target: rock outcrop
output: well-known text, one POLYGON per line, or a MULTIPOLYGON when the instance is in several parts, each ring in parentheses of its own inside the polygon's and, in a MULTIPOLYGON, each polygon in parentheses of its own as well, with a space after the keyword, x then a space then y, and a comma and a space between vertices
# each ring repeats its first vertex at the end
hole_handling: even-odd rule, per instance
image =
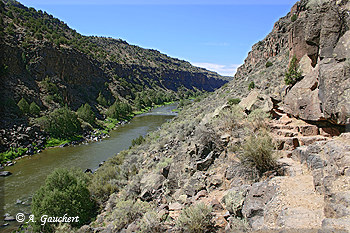
POLYGON ((350 34, 348 30, 350 22, 348 1, 311 1, 303 0, 294 5, 290 13, 276 22, 272 31, 265 39, 254 45, 245 62, 238 70, 232 83, 237 96, 243 97, 247 96, 248 83, 253 82, 261 95, 269 95, 281 109, 287 113, 304 120, 320 125, 327 123, 344 126, 350 124, 350 102, 349 87, 350 83, 349 48, 350 34), (284 75, 287 70, 289 61, 294 55, 298 60, 300 69, 304 78, 293 86, 285 86, 284 81, 284 75), (267 62, 273 64, 268 67, 267 62))

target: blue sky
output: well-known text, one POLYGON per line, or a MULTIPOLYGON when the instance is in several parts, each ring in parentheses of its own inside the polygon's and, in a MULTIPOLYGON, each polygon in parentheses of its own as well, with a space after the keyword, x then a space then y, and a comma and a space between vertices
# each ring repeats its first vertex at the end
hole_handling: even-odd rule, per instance
POLYGON ((223 75, 233 75, 237 66, 243 63, 252 45, 265 37, 272 29, 274 24, 280 17, 285 16, 296 1, 289 0, 166 0, 18 0, 24 5, 45 11, 62 20, 83 35, 93 35, 120 38, 130 43, 146 48, 156 49, 171 56, 186 60, 193 64, 213 70, 223 75))

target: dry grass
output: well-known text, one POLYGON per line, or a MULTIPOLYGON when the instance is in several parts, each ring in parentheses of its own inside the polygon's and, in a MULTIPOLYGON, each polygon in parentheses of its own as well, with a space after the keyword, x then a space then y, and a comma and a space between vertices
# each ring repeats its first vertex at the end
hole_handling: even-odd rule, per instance
POLYGON ((184 209, 181 213, 178 219, 176 224, 179 229, 183 232, 194 233, 198 233, 211 232, 212 228, 213 225, 211 221, 213 216, 212 217, 211 211, 212 211, 211 207, 206 206, 204 203, 200 203, 196 205, 194 205, 184 209))
POLYGON ((262 131, 255 134, 253 134, 247 137, 241 148, 241 150, 238 156, 241 161, 241 164, 245 167, 250 168, 253 173, 257 172, 257 175, 260 177, 267 171, 275 170, 277 167, 277 159, 274 155, 274 150, 275 146, 271 137, 266 131, 262 131))

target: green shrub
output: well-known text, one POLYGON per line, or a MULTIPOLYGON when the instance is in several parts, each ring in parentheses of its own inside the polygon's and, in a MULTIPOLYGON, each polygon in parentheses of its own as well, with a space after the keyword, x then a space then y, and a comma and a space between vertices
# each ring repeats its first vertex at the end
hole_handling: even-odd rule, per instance
POLYGON ((39 106, 33 101, 30 105, 29 110, 31 114, 36 116, 39 115, 39 114, 41 110, 39 106))
POLYGON ((302 73, 303 72, 299 71, 299 67, 297 59, 295 55, 294 55, 290 63, 288 70, 285 74, 285 84, 290 85, 294 85, 303 78, 302 73))
POLYGON ((273 66, 273 63, 269 61, 267 61, 265 65, 266 67, 267 68, 273 66))
POLYGON ((133 111, 130 105, 126 103, 116 100, 114 104, 109 107, 107 112, 107 116, 111 118, 117 119, 124 118, 133 111))
POLYGON ((95 217, 96 209, 96 204, 92 199, 88 190, 87 187, 89 180, 88 176, 81 171, 73 169, 69 170, 65 168, 60 168, 55 170, 47 177, 43 186, 34 194, 32 204, 32 213, 36 218, 32 225, 35 231, 53 232, 54 228, 59 223, 46 223, 45 225, 41 225, 40 216, 46 215, 54 217, 58 217, 66 215, 68 217, 79 217, 79 221, 70 223, 71 227, 79 227, 90 222, 91 218, 95 217))
POLYGON ((252 169, 254 171, 256 171, 258 176, 262 176, 265 172, 273 170, 276 168, 277 163, 273 153, 275 147, 271 137, 266 131, 264 131, 249 136, 242 145, 241 152, 238 157, 241 161, 242 165, 252 169))
POLYGON ((250 128, 253 132, 261 131, 262 130, 268 130, 269 128, 269 127, 266 120, 268 119, 270 115, 271 114, 261 109, 254 109, 247 117, 247 118, 250 128))
POLYGON ((86 103, 80 107, 77 111, 77 116, 86 122, 90 123, 92 126, 95 122, 95 114, 92 110, 90 105, 87 103, 86 103))
POLYGON ((172 161, 172 158, 162 157, 158 163, 157 162, 156 169, 159 171, 164 168, 168 166, 168 165, 172 163, 173 159, 172 161))
POLYGON ((63 144, 68 143, 71 141, 67 139, 62 139, 50 137, 46 142, 45 147, 52 147, 59 146, 63 144))
POLYGON ((219 117, 216 118, 212 121, 215 122, 215 125, 219 126, 224 132, 229 131, 234 131, 240 124, 239 122, 243 119, 244 115, 243 114, 243 109, 238 105, 233 105, 229 108, 231 109, 225 109, 221 111, 219 117))
POLYGON ((230 218, 229 224, 230 222, 230 227, 228 231, 229 232, 251 232, 251 230, 249 224, 247 220, 243 218, 239 218, 235 217, 236 218, 230 218), (229 231, 230 230, 232 231, 229 231))
POLYGON ((194 233, 211 232, 213 224, 211 221, 212 217, 213 217, 211 213, 212 209, 204 204, 205 203, 199 203, 199 204, 188 207, 183 210, 180 215, 178 219, 176 224, 178 228, 185 232, 194 233))
POLYGON ((254 89, 255 87, 255 83, 252 81, 251 81, 248 86, 248 90, 254 89))
POLYGON ((54 232, 57 233, 74 233, 77 231, 74 231, 70 225, 66 223, 60 223, 54 228, 54 232))
POLYGON ((51 95, 46 95, 44 98, 47 103, 50 103, 54 101, 54 97, 51 95))
POLYGON ((42 81, 41 82, 41 86, 42 84, 46 91, 47 91, 51 94, 53 95, 54 94, 58 94, 59 92, 59 90, 56 84, 52 82, 51 82, 49 77, 47 77, 42 81))
POLYGON ((1 164, 7 161, 12 160, 25 154, 25 152, 29 149, 27 148, 16 148, 16 149, 11 147, 8 151, 1 153, 0 154, 0 164, 1 164))
POLYGON ((227 103, 229 104, 227 105, 232 105, 230 106, 235 105, 236 105, 240 103, 241 100, 238 98, 232 98, 234 99, 229 99, 227 103))
POLYGON ((226 208, 233 216, 234 217, 242 217, 242 215, 241 211, 243 206, 244 198, 244 193, 242 192, 234 191, 230 191, 223 197, 223 201, 225 204, 226 208))
POLYGON ((192 103, 190 100, 186 99, 182 99, 179 101, 178 108, 182 108, 192 103))
POLYGON ((296 21, 298 17, 297 16, 296 14, 293 14, 291 18, 292 23, 293 22, 296 21))
POLYGON ((137 138, 132 140, 132 146, 139 145, 141 145, 145 140, 143 136, 141 135, 137 138))
POLYGON ((109 106, 108 105, 107 101, 101 92, 100 91, 99 95, 96 100, 97 100, 97 102, 101 105, 105 107, 109 106))
POLYGON ((109 164, 106 164, 101 167, 94 173, 90 184, 89 185, 89 189, 94 197, 97 201, 100 205, 101 204, 107 201, 110 195, 115 192, 119 191, 123 184, 123 178, 120 173, 120 169, 118 166, 114 166, 109 164))
POLYGON ((154 211, 150 211, 145 214, 144 215, 141 220, 139 224, 140 232, 155 233, 164 232, 167 230, 165 229, 164 228, 164 223, 162 223, 162 219, 159 218, 158 213, 154 211))
POLYGON ((115 230, 118 231, 122 229, 126 226, 131 223, 137 219, 142 217, 145 213, 151 209, 151 205, 146 202, 139 201, 139 200, 135 202, 132 200, 119 200, 121 199, 117 200, 115 205, 114 210, 111 215, 110 218, 115 226, 115 230))
POLYGON ((39 40, 43 40, 43 35, 40 33, 35 33, 34 37, 39 40))
POLYGON ((77 115, 73 112, 66 106, 62 108, 60 108, 55 110, 47 116, 38 119, 37 122, 41 127, 53 137, 58 138, 68 138, 76 135, 80 133, 81 133, 81 126, 80 122, 77 117, 77 115))
POLYGON ((0 77, 2 76, 6 76, 4 75, 8 74, 8 66, 4 64, 1 64, 0 67, 0 77))
POLYGON ((30 106, 24 97, 17 103, 17 104, 19 108, 22 112, 22 113, 26 114, 24 113, 29 113, 30 109, 30 106))

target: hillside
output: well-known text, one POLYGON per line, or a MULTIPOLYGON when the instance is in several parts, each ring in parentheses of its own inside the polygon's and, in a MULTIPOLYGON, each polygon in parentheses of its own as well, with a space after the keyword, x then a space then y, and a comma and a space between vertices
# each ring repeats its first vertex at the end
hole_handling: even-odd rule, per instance
POLYGON ((105 120, 108 109, 114 103, 128 104, 134 112, 167 102, 189 97, 204 92, 210 92, 220 87, 231 78, 221 76, 214 72, 193 66, 188 62, 170 57, 155 50, 130 45, 125 41, 118 39, 90 36, 84 36, 69 28, 65 23, 43 11, 25 7, 17 1, 5 0, 0 2, 1 19, 0 24, 0 73, 1 77, 0 90, 1 105, 0 114, 0 124, 2 143, 1 151, 8 150, 11 143, 14 148, 22 146, 21 142, 13 141, 11 132, 23 133, 18 128, 19 124, 23 128, 40 116, 45 116, 57 109, 66 106, 71 110, 75 111, 84 104, 88 104, 96 116, 98 120, 105 120), (38 114, 24 112, 18 108, 18 104, 23 97, 28 104, 38 105, 39 110, 38 114))
MULTIPOLYGON (((201 101, 188 106, 171 122, 147 137, 141 144, 119 154, 112 158, 93 174, 89 187, 93 197, 97 199, 102 209, 94 222, 80 228, 79 232, 282 232, 349 232, 349 208, 350 176, 348 167, 350 158, 349 117, 349 68, 348 63, 349 19, 350 1, 324 1, 302 0, 293 6, 290 13, 275 23, 273 30, 265 39, 255 45, 231 82, 201 101), (294 76, 285 75, 294 70, 294 76)), ((59 229, 69 231, 69 226, 64 226, 59 229)))

